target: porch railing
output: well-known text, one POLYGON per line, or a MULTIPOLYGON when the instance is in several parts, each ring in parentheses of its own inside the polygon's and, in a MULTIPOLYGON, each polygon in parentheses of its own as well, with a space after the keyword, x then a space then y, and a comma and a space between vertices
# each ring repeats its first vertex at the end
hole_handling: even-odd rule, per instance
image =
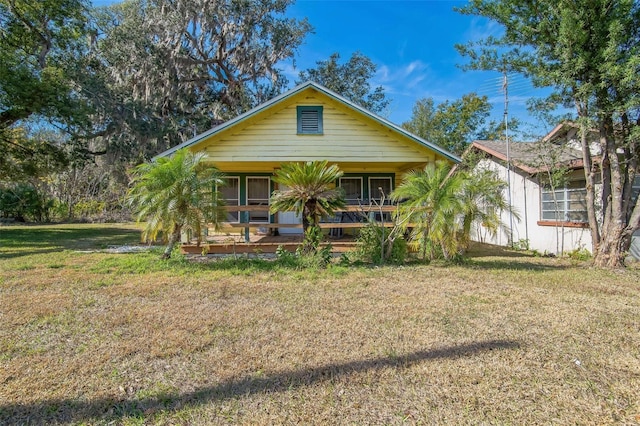
MULTIPOLYGON (((377 205, 349 205, 342 209, 335 211, 334 217, 327 220, 326 218, 319 224, 320 228, 325 229, 337 230, 362 228, 372 221, 376 222, 387 227, 393 227, 393 223, 391 219, 391 213, 395 211, 398 206, 386 204, 381 206, 377 205)), ((222 228, 244 228, 245 232, 245 239, 249 239, 249 232, 250 228, 265 228, 272 231, 282 228, 297 228, 302 229, 302 224, 279 223, 271 220, 273 216, 277 219, 276 215, 269 215, 270 221, 266 222, 261 221, 257 222, 248 221, 251 212, 269 212, 269 205, 240 205, 238 206, 226 206, 225 208, 228 213, 238 213, 239 221, 223 222, 220 224, 222 228)))

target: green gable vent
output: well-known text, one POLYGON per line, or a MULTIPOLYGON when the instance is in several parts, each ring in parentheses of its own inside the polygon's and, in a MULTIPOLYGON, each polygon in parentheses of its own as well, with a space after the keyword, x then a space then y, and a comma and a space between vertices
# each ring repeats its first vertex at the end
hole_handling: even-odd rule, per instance
POLYGON ((323 106, 297 106, 297 134, 323 134, 323 106))

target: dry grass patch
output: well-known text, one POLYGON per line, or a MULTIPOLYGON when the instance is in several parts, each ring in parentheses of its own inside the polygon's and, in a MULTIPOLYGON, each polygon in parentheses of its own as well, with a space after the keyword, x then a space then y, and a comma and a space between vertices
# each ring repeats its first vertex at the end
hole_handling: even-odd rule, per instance
POLYGON ((502 256, 477 256, 464 266, 411 266, 395 268, 334 268, 302 271, 249 262, 195 265, 178 260, 159 265, 156 254, 121 255, 73 252, 63 246, 47 255, 48 262, 64 265, 51 269, 28 255, 0 258, 0 302, 3 310, 0 326, 0 422, 8 424, 88 423, 95 424, 230 424, 332 423, 349 424, 513 423, 517 424, 562 423, 640 423, 640 273, 636 268, 621 272, 598 271, 559 260, 502 256), (21 261, 34 267, 21 269, 21 261))

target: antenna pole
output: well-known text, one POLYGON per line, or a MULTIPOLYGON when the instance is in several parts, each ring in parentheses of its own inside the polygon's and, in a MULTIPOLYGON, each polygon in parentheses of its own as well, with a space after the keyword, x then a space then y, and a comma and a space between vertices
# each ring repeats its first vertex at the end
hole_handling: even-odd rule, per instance
POLYGON ((506 67, 503 67, 503 79, 504 101, 504 122, 505 132, 507 173, 508 195, 507 199, 509 207, 509 241, 510 247, 513 247, 513 216, 511 207, 512 205, 511 192, 511 170, 510 147, 508 128, 508 105, 509 101, 508 96, 508 78, 506 70, 506 67))

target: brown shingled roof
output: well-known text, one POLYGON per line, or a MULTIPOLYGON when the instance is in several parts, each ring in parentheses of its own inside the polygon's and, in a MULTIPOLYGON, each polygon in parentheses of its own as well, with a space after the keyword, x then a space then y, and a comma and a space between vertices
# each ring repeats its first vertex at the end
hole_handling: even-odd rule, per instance
MULTIPOLYGON (((544 152, 540 142, 509 142, 509 155, 512 165, 528 173, 534 174, 545 171, 552 166, 566 166, 573 169, 583 167, 582 155, 581 151, 564 146, 561 152, 557 153, 557 161, 553 164, 544 164, 544 160, 551 160, 543 154, 544 152)), ((474 141, 471 146, 503 161, 507 161, 507 146, 505 141, 486 141, 474 141)))

